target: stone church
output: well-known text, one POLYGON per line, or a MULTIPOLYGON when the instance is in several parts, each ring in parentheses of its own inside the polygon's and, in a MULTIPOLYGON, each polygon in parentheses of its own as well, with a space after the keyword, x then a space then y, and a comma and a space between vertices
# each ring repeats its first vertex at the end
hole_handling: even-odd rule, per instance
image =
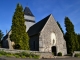
MULTIPOLYGON (((35 17, 30 10, 29 7, 25 7, 24 12, 24 16, 25 22, 26 28, 27 26, 26 33, 27 31, 30 38, 29 42, 30 46, 30 50, 32 51, 47 52, 54 52, 55 55, 60 52, 62 52, 63 55, 66 55, 67 53, 66 45, 66 41, 64 40, 63 33, 61 31, 54 18, 52 15, 53 14, 51 14, 39 21, 40 22, 35 23, 35 17)), ((3 48, 7 48, 12 49, 12 46, 14 43, 10 41, 10 38, 11 30, 10 30, 3 39, 2 42, 2 46, 3 48)))

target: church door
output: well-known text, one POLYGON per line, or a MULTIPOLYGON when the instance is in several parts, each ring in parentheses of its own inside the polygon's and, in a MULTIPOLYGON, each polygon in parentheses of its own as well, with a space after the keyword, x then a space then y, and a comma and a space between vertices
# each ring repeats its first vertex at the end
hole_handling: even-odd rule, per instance
POLYGON ((52 48, 52 54, 53 52, 55 57, 57 55, 56 52, 56 46, 52 46, 51 50, 52 48))

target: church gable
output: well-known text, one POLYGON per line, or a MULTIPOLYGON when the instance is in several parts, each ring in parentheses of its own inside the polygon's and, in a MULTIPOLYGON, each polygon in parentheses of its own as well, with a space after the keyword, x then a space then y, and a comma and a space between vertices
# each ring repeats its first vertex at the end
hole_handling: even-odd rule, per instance
POLYGON ((53 46, 55 46, 57 50, 57 52, 55 53, 62 52, 64 54, 66 54, 66 49, 65 50, 64 47, 67 48, 66 47, 66 45, 64 46, 62 45, 66 44, 66 43, 63 37, 63 35, 55 20, 51 14, 49 18, 50 19, 48 19, 40 33, 40 37, 39 35, 40 39, 39 40, 43 42, 41 43, 39 41, 39 44, 41 44, 43 43, 42 47, 44 48, 39 48, 40 51, 51 52, 52 51, 51 48, 53 46), (53 39, 53 40, 52 41, 52 39, 53 39))

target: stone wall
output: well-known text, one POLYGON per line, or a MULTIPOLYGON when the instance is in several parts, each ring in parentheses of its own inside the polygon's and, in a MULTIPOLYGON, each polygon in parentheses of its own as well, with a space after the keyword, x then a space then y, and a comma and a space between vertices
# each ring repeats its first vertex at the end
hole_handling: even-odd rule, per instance
POLYGON ((80 54, 80 51, 74 51, 73 56, 72 54, 73 58, 75 54, 80 54))
POLYGON ((0 48, 0 51, 3 51, 9 53, 17 53, 24 52, 36 54, 36 55, 40 55, 40 58, 53 58, 53 57, 52 53, 49 53, 48 51, 48 53, 36 51, 32 51, 24 50, 14 50, 2 48, 0 48))
POLYGON ((42 47, 39 47, 39 51, 46 52, 51 52, 51 46, 52 48, 51 39, 51 33, 55 33, 56 37, 56 44, 55 45, 57 49, 57 53, 60 52, 62 52, 63 55, 67 54, 66 43, 66 42, 63 37, 63 35, 60 29, 57 24, 52 15, 51 15, 48 20, 47 22, 40 33, 41 33, 39 39, 40 37, 39 41, 42 41, 42 47))
POLYGON ((36 35, 30 36, 29 45, 30 43, 30 50, 35 51, 39 51, 39 34, 34 34, 36 35))

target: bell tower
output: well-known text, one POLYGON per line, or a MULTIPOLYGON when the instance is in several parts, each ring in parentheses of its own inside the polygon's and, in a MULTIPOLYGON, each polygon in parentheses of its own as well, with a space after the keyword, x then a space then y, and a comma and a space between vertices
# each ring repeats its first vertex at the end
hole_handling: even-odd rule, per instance
POLYGON ((30 9, 28 8, 30 7, 25 7, 24 12, 24 16, 26 28, 26 33, 30 27, 35 24, 35 18, 30 9))

